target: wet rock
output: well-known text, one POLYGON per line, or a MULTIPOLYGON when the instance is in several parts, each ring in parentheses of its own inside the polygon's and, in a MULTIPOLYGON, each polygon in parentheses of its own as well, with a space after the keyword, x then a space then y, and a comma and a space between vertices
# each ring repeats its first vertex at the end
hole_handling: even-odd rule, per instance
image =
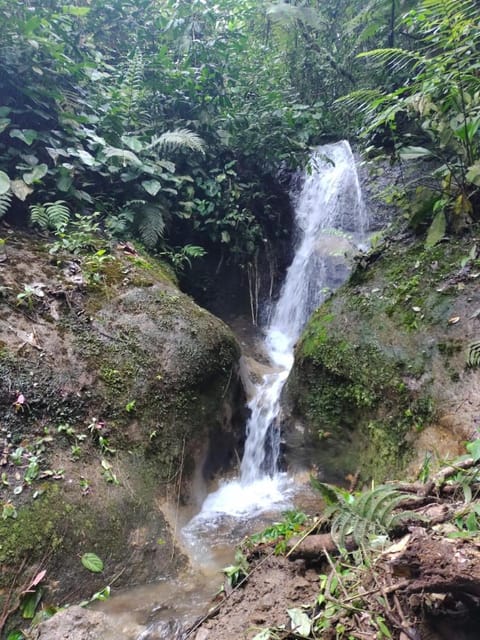
POLYGON ((77 606, 73 606, 58 613, 48 620, 38 625, 31 633, 32 640, 98 640, 105 634, 108 629, 108 622, 107 618, 103 613, 92 611, 77 606))
POLYGON ((163 264, 150 258, 116 252, 92 274, 85 259, 57 256, 53 263, 47 250, 34 238, 17 233, 9 243, 9 269, 2 274, 8 298, 0 298, 0 446, 2 465, 2 498, 15 508, 16 518, 0 519, 0 588, 11 583, 18 565, 26 558, 25 575, 33 574, 35 564, 48 556, 47 575, 53 601, 72 602, 88 597, 114 579, 116 588, 174 575, 187 560, 176 547, 163 505, 169 496, 176 504, 191 497, 193 476, 199 495, 207 478, 231 466, 242 449, 244 398, 237 370, 239 346, 225 324, 201 308, 179 290, 163 264), (104 573, 92 574, 79 563, 83 553, 94 551, 104 562, 104 573), (20 283, 45 285, 26 307, 16 303, 20 283), (22 492, 12 492, 18 484, 22 492))
MULTIPOLYGON (((356 270, 350 280, 314 313, 296 347, 295 363, 283 394, 285 454, 288 464, 313 466, 322 480, 342 482, 359 477, 381 480, 396 477, 406 469, 416 474, 428 455, 446 457, 461 454, 464 441, 478 437, 478 399, 480 380, 475 369, 467 366, 470 345, 478 340, 478 322, 474 311, 480 307, 480 284, 461 268, 462 257, 467 253, 465 238, 453 238, 425 252, 423 240, 411 236, 392 241, 372 264, 356 270)), ((478 240, 473 233, 466 244, 473 247, 478 240)))

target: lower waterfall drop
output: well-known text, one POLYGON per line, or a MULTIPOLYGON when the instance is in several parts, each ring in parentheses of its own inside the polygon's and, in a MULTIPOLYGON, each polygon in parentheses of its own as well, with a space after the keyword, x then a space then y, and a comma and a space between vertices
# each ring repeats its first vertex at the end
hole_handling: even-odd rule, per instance
POLYGON ((207 497, 197 518, 212 519, 223 514, 233 516, 254 515, 272 507, 288 508, 293 486, 287 475, 278 471, 278 461, 280 446, 280 396, 293 364, 294 346, 311 314, 327 296, 347 279, 351 268, 345 258, 338 260, 339 255, 352 254, 364 244, 367 227, 367 218, 351 148, 347 140, 319 147, 310 159, 310 171, 306 174, 302 189, 296 199, 295 216, 296 238, 295 254, 265 333, 265 347, 273 368, 256 387, 254 395, 249 404, 251 414, 246 427, 246 441, 239 479, 226 482, 215 492, 207 497))

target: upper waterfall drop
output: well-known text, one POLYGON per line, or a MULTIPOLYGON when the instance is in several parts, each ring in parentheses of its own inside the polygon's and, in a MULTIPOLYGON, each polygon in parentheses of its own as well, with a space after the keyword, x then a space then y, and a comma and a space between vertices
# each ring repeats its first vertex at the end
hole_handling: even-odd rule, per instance
POLYGON ((278 472, 278 461, 280 449, 280 396, 294 361, 294 346, 311 314, 322 302, 329 293, 337 288, 347 279, 350 268, 345 254, 353 254, 365 241, 368 222, 352 151, 347 140, 319 147, 312 155, 303 185, 296 199, 295 216, 295 230, 296 238, 295 253, 265 334, 265 347, 272 366, 272 372, 265 375, 256 388, 249 405, 251 414, 246 426, 245 450, 241 465, 240 479, 225 483, 205 500, 200 516, 222 513, 233 515, 258 512, 286 500, 288 481, 286 475, 278 472))
POLYGON ((267 340, 277 333, 283 334, 287 348, 291 348, 298 338, 311 314, 325 298, 326 294, 343 282, 342 273, 338 281, 328 270, 328 254, 332 249, 332 242, 325 242, 333 237, 344 237, 354 244, 362 241, 367 227, 367 217, 353 155, 348 141, 321 146, 313 155, 310 161, 311 170, 307 175, 297 201, 295 212, 296 231, 298 236, 294 259, 289 269, 267 333, 267 340))

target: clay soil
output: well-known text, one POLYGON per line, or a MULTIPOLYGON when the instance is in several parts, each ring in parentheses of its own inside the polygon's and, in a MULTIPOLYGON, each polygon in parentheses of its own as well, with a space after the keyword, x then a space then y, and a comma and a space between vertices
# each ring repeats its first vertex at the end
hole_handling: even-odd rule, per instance
POLYGON ((186 637, 196 640, 250 640, 265 627, 285 625, 288 629, 289 620, 287 609, 300 607, 305 603, 313 602, 318 592, 318 571, 301 560, 290 561, 283 556, 275 556, 269 548, 252 560, 250 566, 253 570, 250 577, 244 586, 230 593, 219 607, 219 611, 208 619, 196 630, 192 630, 186 637))

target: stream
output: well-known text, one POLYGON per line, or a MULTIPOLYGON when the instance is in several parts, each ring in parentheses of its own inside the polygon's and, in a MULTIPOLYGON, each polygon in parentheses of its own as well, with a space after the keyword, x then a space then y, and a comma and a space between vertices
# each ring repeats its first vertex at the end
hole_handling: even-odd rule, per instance
POLYGON ((217 489, 207 496, 199 512, 192 517, 188 510, 175 514, 180 545, 189 557, 192 570, 176 579, 138 587, 116 595, 95 606, 112 618, 112 637, 104 639, 147 640, 181 637, 181 627, 203 613, 222 582, 221 567, 231 563, 235 547, 244 536, 260 530, 280 517, 282 512, 293 507, 312 511, 314 498, 308 487, 308 474, 294 476, 279 468, 280 453, 281 393, 293 365, 295 344, 311 314, 329 294, 345 282, 350 272, 352 256, 367 244, 368 218, 362 199, 354 158, 348 142, 342 141, 318 148, 311 158, 300 190, 293 196, 295 207, 295 254, 269 322, 264 329, 263 347, 269 362, 268 371, 255 387, 248 404, 250 415, 246 427, 246 443, 238 477, 221 481, 217 489))

